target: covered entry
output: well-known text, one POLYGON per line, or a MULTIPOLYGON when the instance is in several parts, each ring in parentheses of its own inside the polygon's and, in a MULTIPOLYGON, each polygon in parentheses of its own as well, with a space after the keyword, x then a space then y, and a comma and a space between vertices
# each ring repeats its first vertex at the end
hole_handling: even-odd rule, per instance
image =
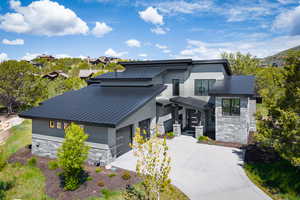
POLYGON ((130 144, 132 141, 132 125, 121 128, 116 131, 116 137, 117 153, 117 157, 131 150, 130 144))

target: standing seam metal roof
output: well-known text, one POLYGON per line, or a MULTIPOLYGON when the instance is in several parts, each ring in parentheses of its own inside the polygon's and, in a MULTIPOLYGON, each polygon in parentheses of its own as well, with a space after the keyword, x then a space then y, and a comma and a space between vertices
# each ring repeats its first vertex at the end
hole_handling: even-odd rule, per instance
POLYGON ((53 119, 96 124, 104 126, 115 127, 120 123, 128 116, 140 108, 149 101, 164 90, 167 87, 163 85, 157 85, 149 87, 101 87, 101 85, 91 85, 82 89, 65 93, 62 95, 55 97, 44 102, 39 106, 31 109, 20 114, 21 117, 30 118, 38 118, 53 119))

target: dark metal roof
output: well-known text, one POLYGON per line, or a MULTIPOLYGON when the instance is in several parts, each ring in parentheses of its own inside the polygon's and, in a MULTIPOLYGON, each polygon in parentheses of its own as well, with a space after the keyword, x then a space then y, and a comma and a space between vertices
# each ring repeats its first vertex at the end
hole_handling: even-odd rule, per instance
POLYGON ((174 59, 170 60, 154 60, 138 61, 121 62, 118 63, 125 66, 132 65, 141 65, 158 64, 182 64, 182 63, 186 64, 190 64, 192 63, 192 59, 174 59))
POLYGON ((73 121, 79 123, 86 123, 95 124, 103 126, 115 127, 127 117, 140 108, 149 101, 164 90, 167 87, 163 85, 157 85, 150 87, 103 87, 95 84, 76 91, 67 92, 62 95, 55 97, 44 102, 39 106, 31 109, 20 114, 20 117, 29 118, 38 118, 53 119, 73 121))
POLYGON ((166 106, 170 104, 171 104, 173 103, 168 100, 170 99, 164 98, 157 98, 156 101, 156 103, 162 106, 166 106))
POLYGON ((225 70, 228 75, 232 75, 232 70, 231 72, 230 64, 227 59, 213 59, 211 60, 193 60, 193 64, 223 64, 225 70))
POLYGON ((112 72, 106 73, 96 77, 96 78, 93 79, 100 80, 111 80, 109 79, 118 80, 133 80, 131 79, 140 80, 146 80, 151 79, 165 71, 165 69, 164 68, 156 67, 140 67, 138 68, 129 68, 122 72, 112 72))
POLYGON ((222 80, 217 80, 213 87, 208 94, 213 95, 255 95, 255 77, 253 76, 230 76, 229 78, 222 80))
POLYGON ((206 109, 208 105, 208 103, 207 102, 196 98, 190 97, 174 97, 170 99, 170 101, 175 103, 178 104, 185 106, 187 106, 197 109, 206 109))

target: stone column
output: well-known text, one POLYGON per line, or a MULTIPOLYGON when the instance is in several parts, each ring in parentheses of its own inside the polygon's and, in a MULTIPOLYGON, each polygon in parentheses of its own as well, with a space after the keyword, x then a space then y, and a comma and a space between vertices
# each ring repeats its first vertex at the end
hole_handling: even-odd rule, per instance
POLYGON ((196 140, 199 136, 203 136, 203 126, 199 125, 200 126, 195 126, 195 134, 196 140))
POLYGON ((176 136, 180 136, 181 134, 181 125, 179 124, 173 124, 173 131, 175 135, 176 136))

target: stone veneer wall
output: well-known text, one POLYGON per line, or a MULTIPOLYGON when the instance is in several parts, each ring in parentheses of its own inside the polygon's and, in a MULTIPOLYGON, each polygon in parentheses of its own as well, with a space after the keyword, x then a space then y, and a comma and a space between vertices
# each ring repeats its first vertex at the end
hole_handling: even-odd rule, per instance
MULTIPOLYGON (((52 158, 56 158, 57 154, 57 150, 59 146, 61 146, 63 139, 61 138, 54 137, 41 135, 37 134, 32 134, 32 154, 40 156, 52 158)), ((115 160, 115 156, 112 155, 116 155, 115 150, 116 152, 115 148, 111 148, 107 145, 106 144, 102 144, 86 142, 86 144, 90 146, 90 148, 87 162, 91 165, 97 165, 104 166, 115 160)))
POLYGON ((233 97, 216 97, 216 106, 215 110, 216 122, 216 140, 218 141, 229 142, 235 142, 239 143, 246 144, 248 140, 249 128, 250 124, 249 111, 248 97, 240 97, 240 116, 223 116, 222 113, 222 98, 235 98, 233 97))
POLYGON ((256 114, 255 116, 256 112, 256 99, 254 98, 252 99, 251 97, 249 100, 249 107, 250 123, 250 131, 254 131, 254 133, 257 129, 256 128, 256 114))

